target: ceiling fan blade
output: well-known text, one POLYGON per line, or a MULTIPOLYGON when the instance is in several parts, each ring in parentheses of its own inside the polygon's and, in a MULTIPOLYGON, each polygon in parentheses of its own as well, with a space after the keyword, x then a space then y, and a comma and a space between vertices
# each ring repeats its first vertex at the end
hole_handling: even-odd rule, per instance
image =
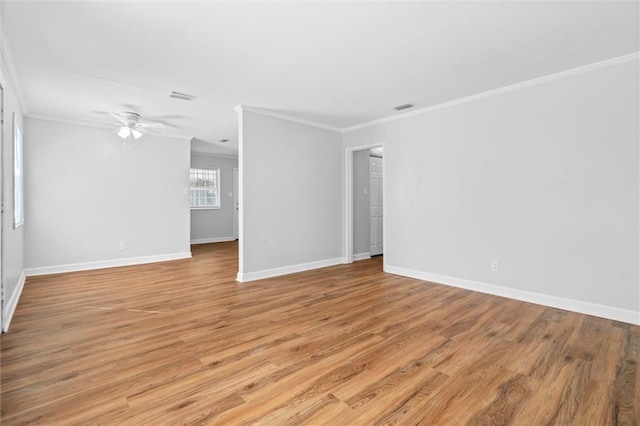
POLYGON ((83 118, 81 118, 81 121, 85 122, 101 124, 106 125, 115 126, 119 126, 123 125, 121 123, 117 123, 110 121, 98 120, 83 118))
POLYGON ((154 136, 173 138, 183 139, 187 140, 191 138, 181 135, 173 133, 167 133, 159 131, 157 131, 149 129, 140 129, 140 131, 144 134, 154 136))
POLYGON ((163 128, 167 126, 163 123, 157 122, 144 122, 142 123, 138 123, 137 126, 143 128, 163 128))
POLYGON ((120 115, 115 113, 109 112, 108 114, 110 115, 119 121, 122 125, 126 125, 128 124, 126 120, 120 115))
POLYGON ((163 122, 166 120, 183 120, 187 118, 186 116, 182 115, 149 115, 145 116, 147 120, 157 122, 163 122))

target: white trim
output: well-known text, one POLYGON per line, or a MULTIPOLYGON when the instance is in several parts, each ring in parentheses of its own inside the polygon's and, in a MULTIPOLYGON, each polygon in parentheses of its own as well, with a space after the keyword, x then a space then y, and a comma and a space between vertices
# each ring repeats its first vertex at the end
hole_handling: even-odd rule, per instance
POLYGON ((233 187, 233 204, 234 234, 234 239, 239 239, 239 177, 239 167, 234 167, 232 171, 233 175, 232 183, 233 187))
POLYGON ((244 231, 244 204, 243 199, 244 193, 243 186, 244 182, 243 178, 244 164, 244 158, 243 151, 244 147, 243 116, 243 109, 242 105, 238 105, 233 108, 237 113, 238 121, 238 190, 236 195, 238 203, 238 277, 241 276, 244 266, 244 247, 243 243, 244 231))
POLYGON ((365 252, 367 253, 362 253, 354 254, 353 257, 353 261, 356 261, 370 259, 371 257, 370 252, 365 252))
POLYGON ((216 237, 210 238, 194 239, 189 242, 193 245, 200 244, 216 243, 223 242, 227 242, 234 241, 237 239, 236 238, 232 236, 227 236, 229 237, 216 237))
POLYGON ((348 264, 353 263, 353 182, 353 161, 355 149, 345 149, 345 189, 344 196, 345 200, 344 209, 344 251, 345 263, 348 264))
POLYGON ((640 51, 630 54, 567 70, 521 82, 449 101, 396 115, 375 120, 340 129, 344 133, 373 126, 379 124, 398 120, 470 102, 525 88, 593 71, 607 67, 617 65, 636 60, 640 58, 640 51))
POLYGON ((112 125, 106 122, 102 123, 95 121, 88 121, 69 119, 60 117, 56 117, 48 115, 32 114, 24 114, 25 119, 32 119, 66 124, 77 125, 84 127, 104 129, 113 131, 117 127, 114 125, 112 125))
POLYGON ((12 158, 11 162, 13 166, 12 169, 12 182, 11 187, 13 206, 12 212, 13 222, 13 230, 18 229, 24 225, 25 214, 24 201, 25 197, 24 184, 25 179, 24 154, 24 135, 23 126, 18 121, 18 115, 14 110, 12 120, 13 124, 12 135, 12 158), (21 203, 17 203, 16 191, 18 183, 16 177, 17 172, 21 175, 22 179, 21 197, 22 197, 21 203), (20 218, 15 217, 19 206, 22 214, 20 218), (19 169, 16 163, 20 158, 21 162, 19 169), (20 134, 20 138, 18 138, 18 133, 20 134))
POLYGON ((27 275, 24 269, 14 290, 14 292, 8 302, 5 306, 5 315, 3 319, 3 327, 2 331, 7 333, 11 321, 17 307, 18 302, 20 297, 23 290, 27 275))
POLYGON ((226 159, 238 160, 238 155, 236 154, 220 154, 191 150, 191 155, 196 156, 213 157, 217 158, 226 159))
POLYGON ((117 267, 152 263, 191 258, 191 252, 179 252, 177 253, 171 253, 167 254, 127 258, 106 260, 91 262, 57 265, 25 269, 27 276, 34 276, 63 273, 90 270, 117 267))
POLYGON ((609 319, 640 325, 640 312, 566 298, 485 283, 464 279, 414 270, 390 265, 386 265, 384 271, 389 273, 470 290, 536 304, 609 319))
POLYGON ((322 129, 337 132, 341 132, 344 130, 341 128, 309 120, 299 118, 267 110, 252 107, 242 106, 243 111, 246 111, 260 115, 281 119, 322 129))
POLYGON ((237 277, 237 281, 241 282, 245 282, 280 276, 300 272, 332 266, 344 263, 344 258, 340 257, 341 258, 335 258, 287 266, 246 273, 238 272, 237 277))

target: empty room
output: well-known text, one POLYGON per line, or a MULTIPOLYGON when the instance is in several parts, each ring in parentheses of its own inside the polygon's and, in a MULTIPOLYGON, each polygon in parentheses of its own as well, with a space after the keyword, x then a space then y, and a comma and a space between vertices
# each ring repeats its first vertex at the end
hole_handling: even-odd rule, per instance
POLYGON ((7 425, 161 425, 168 424, 273 425, 476 424, 515 425, 639 425, 640 419, 640 11, 639 1, 346 1, 0 1, 1 247, 0 422, 7 425))

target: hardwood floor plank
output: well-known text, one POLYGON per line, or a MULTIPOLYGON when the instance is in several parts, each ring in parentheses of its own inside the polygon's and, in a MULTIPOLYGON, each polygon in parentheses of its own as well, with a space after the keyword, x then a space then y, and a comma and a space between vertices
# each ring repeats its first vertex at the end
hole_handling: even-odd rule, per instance
MULTIPOLYGON (((370 384, 365 387, 359 381, 352 384, 351 392, 347 393, 348 396, 342 398, 352 409, 359 409, 374 399, 377 406, 382 395, 398 393, 406 385, 411 386, 414 379, 418 379, 422 374, 430 373, 434 370, 427 366, 424 359, 430 356, 435 346, 439 346, 444 340, 433 339, 428 343, 433 346, 425 345, 420 349, 424 353, 418 356, 407 363, 394 369, 383 377, 372 380, 370 384)), ((404 361, 405 357, 397 359, 404 361)))
POLYGON ((529 378, 521 374, 517 374, 500 386, 498 391, 491 403, 484 408, 471 419, 468 424, 475 425, 500 425, 507 424, 514 418, 516 418, 518 413, 526 402, 528 397, 532 391, 529 378))
POLYGON ((488 424, 637 425, 640 414, 640 327, 383 273, 382 257, 243 284, 234 281, 237 270, 237 242, 192 246, 193 258, 169 262, 28 278, 9 332, 1 336, 1 415, 2 425, 32 424, 55 425, 227 424, 356 425, 387 424, 488 424))
MULTIPOLYGON (((311 395, 310 388, 314 387, 326 375, 326 371, 346 362, 354 356, 379 344, 381 340, 378 336, 373 335, 355 336, 349 344, 342 346, 341 350, 330 349, 320 354, 311 354, 305 359, 294 364, 282 367, 278 370, 237 390, 237 393, 247 401, 247 405, 240 410, 231 410, 221 418, 222 423, 229 424, 235 424, 248 421, 257 421, 284 407, 297 407, 308 401, 302 400, 299 396, 306 393, 307 397, 311 395)), ((276 416, 287 410, 281 410, 276 416)))
POLYGON ((615 376, 614 397, 614 417, 617 424, 636 424, 640 423, 640 396, 638 383, 640 382, 640 375, 638 369, 638 365, 640 361, 640 336, 636 333, 630 332, 625 335, 624 351, 618 362, 615 376))
POLYGON ((419 383, 399 400, 396 404, 386 411, 381 413, 374 423, 376 425, 384 425, 401 423, 402 424, 415 424, 426 415, 422 408, 431 396, 437 393, 452 380, 449 377, 435 370, 433 374, 428 376, 419 383))

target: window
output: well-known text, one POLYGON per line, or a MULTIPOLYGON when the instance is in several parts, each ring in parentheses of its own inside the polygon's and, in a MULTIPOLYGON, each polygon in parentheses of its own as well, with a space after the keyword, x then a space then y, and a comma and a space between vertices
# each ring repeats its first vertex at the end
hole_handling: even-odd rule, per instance
POLYGON ((196 209, 216 209, 220 208, 220 176, 219 169, 212 169, 190 168, 190 192, 191 208, 196 209))
POLYGON ((23 157, 23 135, 14 113, 14 150, 13 154, 14 164, 13 172, 14 220, 14 228, 20 227, 24 222, 24 180, 23 157))

